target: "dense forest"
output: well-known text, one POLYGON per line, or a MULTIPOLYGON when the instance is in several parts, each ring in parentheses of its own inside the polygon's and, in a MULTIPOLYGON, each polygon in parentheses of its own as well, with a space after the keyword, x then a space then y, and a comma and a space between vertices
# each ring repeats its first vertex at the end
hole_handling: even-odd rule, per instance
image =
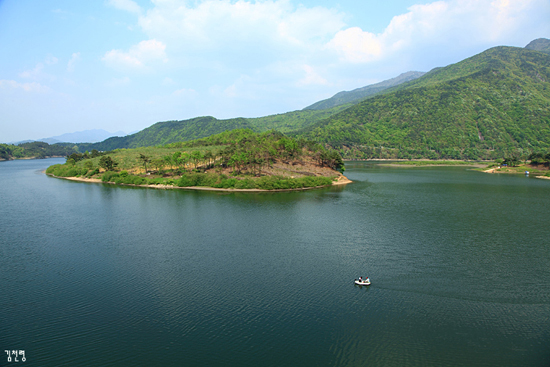
POLYGON ((532 152, 545 150, 550 147, 550 55, 539 52, 509 47, 497 47, 459 63, 433 71, 402 86, 395 91, 368 99, 303 130, 295 135, 325 143, 339 150, 345 158, 383 158, 478 159, 492 159, 516 154, 526 158, 532 152))
POLYGON ((0 144, 0 160, 4 160, 28 158, 36 158, 38 159, 52 157, 65 157, 75 152, 75 148, 74 145, 66 146, 55 144, 51 145, 44 142, 30 142, 17 145, 0 144))
POLYGON ((331 185, 333 180, 342 175, 338 171, 344 171, 344 164, 339 153, 314 142, 288 137, 279 132, 273 131, 258 134, 249 129, 237 129, 194 141, 173 143, 162 146, 131 149, 119 149, 109 152, 75 153, 69 156, 65 164, 52 166, 47 169, 48 174, 60 177, 75 177, 98 178, 105 182, 140 185, 165 185, 182 187, 203 186, 218 188, 259 189, 269 190, 278 189, 293 189, 331 185))

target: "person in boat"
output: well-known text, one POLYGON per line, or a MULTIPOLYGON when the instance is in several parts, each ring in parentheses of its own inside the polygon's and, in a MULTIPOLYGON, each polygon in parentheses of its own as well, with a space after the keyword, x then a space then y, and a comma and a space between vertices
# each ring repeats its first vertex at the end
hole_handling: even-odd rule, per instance
POLYGON ((359 278, 359 282, 363 282, 361 275, 359 278))

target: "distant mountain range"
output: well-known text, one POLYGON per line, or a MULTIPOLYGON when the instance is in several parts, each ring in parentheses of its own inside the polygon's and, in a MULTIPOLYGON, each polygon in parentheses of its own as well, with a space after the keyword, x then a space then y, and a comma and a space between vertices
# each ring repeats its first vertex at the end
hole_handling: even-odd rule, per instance
POLYGON ((66 133, 61 135, 35 140, 27 140, 8 143, 15 145, 32 142, 36 141, 45 142, 49 144, 62 143, 92 143, 99 142, 111 137, 116 136, 124 136, 127 134, 123 131, 119 131, 112 133, 102 129, 90 129, 92 130, 87 130, 70 133, 66 133))
POLYGON ((102 141, 108 138, 115 136, 124 136, 127 134, 123 131, 119 131, 112 133, 102 129, 90 129, 92 130, 87 130, 64 134, 48 138, 40 139, 40 141, 46 142, 50 144, 62 142, 78 143, 89 142, 93 143, 102 141))
POLYGON ((409 72, 389 80, 347 92, 341 92, 326 100, 320 101, 302 110, 257 118, 239 118, 220 120, 210 117, 201 117, 180 121, 159 122, 137 133, 123 137, 112 137, 96 144, 77 144, 80 151, 95 149, 102 150, 158 145, 201 138, 236 128, 247 128, 259 132, 273 129, 295 136, 316 140, 341 151, 345 158, 421 158, 490 159, 507 155, 520 155, 533 151, 550 149, 550 45, 550 39, 536 39, 524 48, 510 47, 496 47, 452 65, 434 69, 427 73, 409 72))

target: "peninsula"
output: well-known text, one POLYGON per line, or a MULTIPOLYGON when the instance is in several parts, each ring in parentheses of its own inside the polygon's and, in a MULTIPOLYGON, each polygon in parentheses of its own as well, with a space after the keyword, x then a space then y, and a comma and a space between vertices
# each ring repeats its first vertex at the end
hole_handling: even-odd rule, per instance
POLYGON ((96 151, 70 154, 65 163, 51 166, 45 172, 51 176, 87 182, 98 182, 159 188, 179 188, 209 190, 245 191, 302 190, 312 188, 346 184, 350 182, 342 173, 345 168, 340 154, 317 143, 301 139, 295 139, 274 131, 259 134, 247 129, 238 129, 192 141, 168 144, 163 146, 128 149, 118 149, 108 152, 96 151))

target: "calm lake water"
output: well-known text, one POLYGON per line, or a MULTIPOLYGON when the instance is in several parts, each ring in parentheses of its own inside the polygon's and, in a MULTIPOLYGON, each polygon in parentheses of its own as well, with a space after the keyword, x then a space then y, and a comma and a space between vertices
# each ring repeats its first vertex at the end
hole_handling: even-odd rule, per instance
POLYGON ((365 163, 347 163, 346 175, 355 182, 344 187, 293 193, 225 193, 146 189, 72 182, 45 176, 41 171, 62 159, 0 162, 0 366, 463 366, 550 366, 550 181, 507 175, 491 175, 459 168, 384 168, 365 163), (26 362, 8 363, 5 350, 25 350, 26 362), (372 278, 370 288, 355 286, 352 281, 361 275, 372 278))

